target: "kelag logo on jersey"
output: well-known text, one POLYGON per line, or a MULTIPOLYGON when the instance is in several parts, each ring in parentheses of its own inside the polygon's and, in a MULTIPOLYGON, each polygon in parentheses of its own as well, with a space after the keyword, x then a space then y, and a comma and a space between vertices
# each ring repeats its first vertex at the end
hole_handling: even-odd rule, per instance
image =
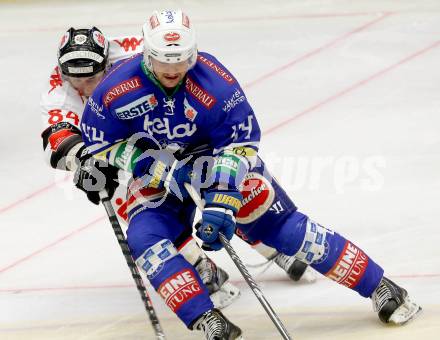
POLYGON ((149 94, 151 95, 144 96, 140 98, 135 101, 128 104, 115 110, 115 113, 118 118, 123 120, 132 119, 139 117, 143 115, 148 112, 153 111, 158 104, 157 100, 153 94, 149 94))
POLYGON ((152 134, 157 134, 166 135, 168 140, 172 140, 176 138, 180 138, 188 136, 192 136, 197 130, 196 124, 187 123, 183 124, 179 124, 172 127, 168 118, 155 118, 151 121, 149 115, 145 115, 144 130, 152 134))
POLYGON ((201 55, 197 56, 198 61, 202 62, 214 71, 222 78, 227 82, 231 84, 235 82, 234 78, 227 72, 217 64, 201 55))

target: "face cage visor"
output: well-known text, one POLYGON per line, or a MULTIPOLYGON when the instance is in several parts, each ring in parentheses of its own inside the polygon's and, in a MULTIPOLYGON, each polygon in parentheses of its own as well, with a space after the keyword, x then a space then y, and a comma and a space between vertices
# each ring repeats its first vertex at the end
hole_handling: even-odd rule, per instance
POLYGON ((151 65, 152 71, 155 73, 164 73, 169 74, 186 73, 190 68, 192 64, 191 58, 184 61, 169 63, 171 62, 163 62, 156 59, 152 57, 149 57, 149 61, 151 65))

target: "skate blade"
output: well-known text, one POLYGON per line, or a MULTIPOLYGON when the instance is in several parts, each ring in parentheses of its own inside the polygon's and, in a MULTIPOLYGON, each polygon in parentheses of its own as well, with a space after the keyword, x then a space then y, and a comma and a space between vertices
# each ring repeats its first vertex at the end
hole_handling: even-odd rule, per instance
POLYGON ((221 287, 218 291, 210 295, 211 300, 213 303, 215 308, 222 309, 226 308, 227 307, 233 303, 234 301, 238 299, 241 293, 238 287, 237 287, 226 281, 221 287))
POLYGON ((316 282, 317 278, 317 272, 316 272, 311 268, 309 266, 301 277, 299 281, 301 282, 302 281, 306 283, 312 283, 316 282))
POLYGON ((413 302, 408 298, 406 298, 404 304, 403 304, 398 308, 394 312, 391 316, 389 320, 389 323, 396 325, 403 325, 414 319, 421 313, 422 309, 420 306, 413 302))

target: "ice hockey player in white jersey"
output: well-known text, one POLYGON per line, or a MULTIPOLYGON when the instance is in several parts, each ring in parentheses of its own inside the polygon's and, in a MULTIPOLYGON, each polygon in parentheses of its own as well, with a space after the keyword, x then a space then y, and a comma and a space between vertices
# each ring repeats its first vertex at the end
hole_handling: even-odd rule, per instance
MULTIPOLYGON (((80 131, 79 123, 86 103, 93 91, 108 69, 116 62, 143 51, 142 37, 130 36, 107 40, 98 28, 94 27, 90 29, 78 29, 70 28, 62 37, 58 51, 58 63, 50 76, 47 87, 41 97, 41 110, 44 130, 42 134, 43 143, 46 159, 52 168, 63 170, 76 171, 79 157, 85 148, 80 131)), ((181 235, 175 244, 178 249, 197 270, 202 277, 204 282, 209 288, 210 296, 217 308, 223 308, 231 304, 240 294, 239 288, 228 281, 229 276, 224 270, 216 266, 214 262, 203 252, 192 237, 191 232, 181 235)), ((114 167, 99 167, 107 179, 106 187, 112 198, 113 207, 120 205, 127 207, 127 202, 118 204, 122 197, 126 197, 126 184, 123 180, 124 176, 118 180, 118 169, 114 167)), ((120 222, 126 225, 126 209, 119 209, 118 217, 120 222)), ((99 201, 98 197, 92 194, 87 197, 96 205, 99 201)), ((95 166, 100 166, 98 161, 95 166)))

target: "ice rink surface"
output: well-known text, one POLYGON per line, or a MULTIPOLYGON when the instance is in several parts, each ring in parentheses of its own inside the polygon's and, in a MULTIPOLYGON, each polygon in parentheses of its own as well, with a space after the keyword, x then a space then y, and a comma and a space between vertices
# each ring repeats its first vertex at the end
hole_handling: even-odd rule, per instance
MULTIPOLYGON (((282 272, 273 266, 264 275, 252 270, 266 295, 296 340, 356 339, 440 339, 440 91, 440 4, 439 0, 279 1, 58 1, 0 1, 0 92, 2 106, 0 132, 0 339, 154 339, 151 327, 102 207, 92 206, 81 193, 73 189, 65 174, 53 171, 43 162, 39 97, 56 59, 56 49, 61 35, 70 26, 96 25, 108 36, 138 33, 151 10, 157 7, 182 7, 190 14, 198 30, 199 49, 215 54, 239 79, 256 113, 263 131, 261 153, 300 209, 322 224, 338 231, 355 242, 384 267, 387 276, 406 288, 424 310, 417 320, 400 329, 381 325, 368 300, 322 277, 313 285, 290 283, 282 272)), ((246 339, 279 339, 278 333, 225 254, 221 252, 213 257, 227 270, 242 289, 242 297, 224 313, 242 327, 246 339)), ((202 339, 201 335, 186 330, 149 287, 168 339, 202 339)), ((246 263, 260 263, 264 259, 243 243, 234 239, 233 244, 246 263)))

